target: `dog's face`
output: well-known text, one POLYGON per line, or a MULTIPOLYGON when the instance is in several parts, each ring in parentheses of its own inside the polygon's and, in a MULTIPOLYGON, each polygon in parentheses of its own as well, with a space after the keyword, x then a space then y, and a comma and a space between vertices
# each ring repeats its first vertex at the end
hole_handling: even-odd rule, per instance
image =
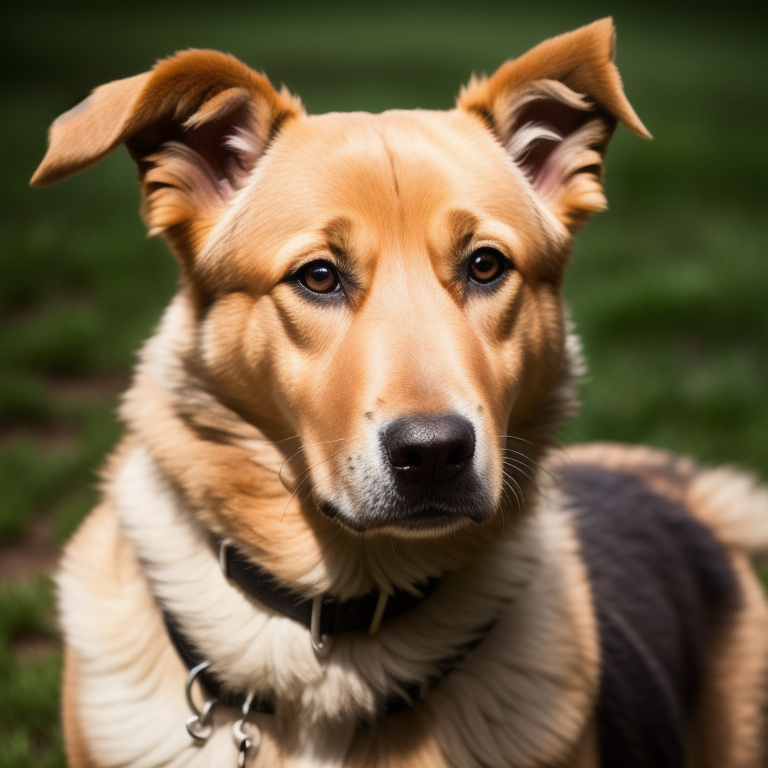
POLYGON ((164 233, 182 266, 184 292, 194 312, 195 332, 184 357, 208 392, 291 456, 299 456, 291 480, 300 497, 346 530, 429 537, 492 521, 502 506, 516 507, 528 471, 566 407, 572 366, 560 287, 573 233, 604 203, 601 186, 603 153, 618 119, 643 136, 645 131, 623 95, 612 57, 612 25, 607 19, 545 43, 464 90, 454 111, 306 116, 296 100, 229 56, 192 50, 160 63, 152 72, 105 86, 53 125, 50 152, 33 181, 50 184, 96 161, 124 142, 140 168, 149 230, 164 233))
POLYGON ((299 434, 316 501, 323 512, 357 531, 386 527, 414 533, 491 519, 498 505, 502 486, 502 451, 511 411, 550 389, 544 360, 562 357, 563 323, 557 289, 566 254, 563 238, 537 205, 522 174, 479 120, 465 112, 311 116, 287 124, 201 255, 201 260, 226 270, 228 283, 209 298, 200 353, 219 393, 256 424, 274 418, 277 438, 299 434))

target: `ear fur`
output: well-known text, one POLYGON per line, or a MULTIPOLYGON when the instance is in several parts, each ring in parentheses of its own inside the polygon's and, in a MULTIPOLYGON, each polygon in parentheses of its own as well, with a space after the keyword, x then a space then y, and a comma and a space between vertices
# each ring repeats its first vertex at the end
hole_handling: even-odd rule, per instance
POLYGON ((544 42, 517 59, 508 61, 489 78, 473 79, 460 94, 457 103, 458 108, 476 114, 488 125, 526 175, 538 195, 562 223, 573 233, 584 225, 592 213, 606 208, 602 184, 603 155, 618 120, 638 136, 651 138, 624 95, 618 70, 613 62, 615 33, 612 20, 607 18, 544 42))
POLYGON ((45 186, 62 180, 97 163, 124 142, 137 163, 144 196, 144 214, 151 234, 163 233, 183 264, 192 259, 229 199, 242 184, 283 122, 302 113, 300 102, 285 91, 277 93, 266 77, 252 70, 233 57, 213 51, 190 50, 158 63, 151 72, 109 83, 96 89, 86 100, 54 121, 49 133, 49 150, 30 182, 36 186, 45 186))

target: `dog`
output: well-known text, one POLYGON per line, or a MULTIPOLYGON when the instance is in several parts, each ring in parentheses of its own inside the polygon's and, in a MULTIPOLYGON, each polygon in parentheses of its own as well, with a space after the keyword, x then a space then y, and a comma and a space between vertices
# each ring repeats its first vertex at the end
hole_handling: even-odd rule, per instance
POLYGON ((43 187, 86 169, 124 143, 137 163, 149 233, 163 235, 180 265, 180 288, 141 357, 120 411, 128 432, 104 469, 102 501, 68 543, 57 578, 65 645, 62 722, 71 766, 440 767, 765 766, 768 701, 768 605, 748 558, 768 551, 768 492, 735 470, 706 468, 656 449, 602 443, 554 450, 554 430, 575 411, 574 380, 582 373, 581 353, 560 293, 574 235, 605 203, 602 182, 604 152, 618 122, 642 138, 650 136, 625 97, 615 64, 613 21, 605 19, 549 40, 463 88, 453 110, 306 115, 298 99, 227 54, 191 49, 159 62, 150 72, 104 85, 52 124, 48 153, 31 182, 43 187))

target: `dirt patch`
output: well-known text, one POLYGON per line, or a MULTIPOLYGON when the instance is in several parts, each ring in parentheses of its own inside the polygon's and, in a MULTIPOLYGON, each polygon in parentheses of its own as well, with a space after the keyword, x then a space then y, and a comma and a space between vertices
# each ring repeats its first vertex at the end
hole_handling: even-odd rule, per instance
POLYGON ((66 377, 62 376, 48 377, 46 381, 47 385, 55 396, 82 400, 95 398, 99 399, 108 398, 117 398, 127 389, 130 383, 130 376, 126 373, 120 374, 98 375, 78 377, 66 377))
POLYGON ((13 639, 10 644, 10 649, 14 654, 17 661, 28 662, 34 662, 44 658, 54 652, 60 650, 60 643, 58 639, 50 635, 36 634, 29 634, 13 639))
POLYGON ((43 450, 60 451, 71 450, 75 445, 79 437, 77 429, 73 426, 57 422, 52 423, 28 424, 3 428, 0 432, 0 449, 19 441, 31 441, 39 445, 43 450))
POLYGON ((6 543, 0 544, 0 582, 33 579, 43 574, 52 572, 57 565, 60 553, 59 547, 52 544, 46 544, 24 541, 16 543, 6 543))
POLYGON ((16 541, 0 542, 0 582, 18 581, 26 579, 34 579, 42 575, 51 573, 55 568, 58 562, 60 554, 60 547, 54 543, 52 531, 53 523, 49 517, 41 515, 30 525, 27 534, 23 539, 16 541))

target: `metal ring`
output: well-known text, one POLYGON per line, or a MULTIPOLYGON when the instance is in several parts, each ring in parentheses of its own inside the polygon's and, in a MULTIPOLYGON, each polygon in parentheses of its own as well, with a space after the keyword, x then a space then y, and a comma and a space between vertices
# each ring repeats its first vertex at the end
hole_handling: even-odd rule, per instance
POLYGON ((200 718, 206 717, 210 714, 210 710, 215 701, 205 702, 201 711, 197 706, 192 695, 192 687, 198 675, 205 670, 209 668, 211 664, 210 660, 205 660, 191 669, 188 675, 185 685, 185 693, 187 702, 190 708, 195 715, 200 718), (205 706, 210 703, 211 707, 205 706))
POLYGON ((211 736, 213 729, 211 718, 212 712, 217 703, 216 699, 205 700, 201 709, 196 705, 192 693, 192 687, 199 674, 211 665, 210 661, 206 660, 193 667, 190 671, 185 684, 185 693, 188 705, 194 714, 186 720, 185 725, 188 733, 196 742, 204 742, 211 736))
POLYGON ((187 732, 195 741, 204 742, 210 737, 213 731, 213 723, 203 723, 201 718, 197 715, 193 715, 186 720, 185 725, 187 732))
POLYGON ((258 751, 261 741, 261 730, 253 723, 249 724, 254 732, 250 735, 245 732, 243 727, 250 712, 255 693, 254 691, 250 691, 244 700, 241 709, 241 718, 234 723, 232 731, 235 744, 238 750, 238 765, 242 768, 245 764, 245 760, 248 753, 252 748, 258 751))

